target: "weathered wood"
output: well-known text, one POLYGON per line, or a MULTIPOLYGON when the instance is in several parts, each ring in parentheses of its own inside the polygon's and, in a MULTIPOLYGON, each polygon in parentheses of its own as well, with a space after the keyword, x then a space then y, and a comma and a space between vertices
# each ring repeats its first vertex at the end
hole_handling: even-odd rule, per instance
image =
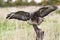
POLYGON ((43 31, 37 27, 38 26, 34 24, 33 27, 36 33, 36 40, 43 40, 44 36, 44 31, 43 31))

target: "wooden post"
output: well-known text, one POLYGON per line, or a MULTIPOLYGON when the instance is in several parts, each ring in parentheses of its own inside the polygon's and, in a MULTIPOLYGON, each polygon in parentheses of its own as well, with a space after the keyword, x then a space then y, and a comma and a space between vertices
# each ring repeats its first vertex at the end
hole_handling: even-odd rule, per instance
POLYGON ((44 36, 44 31, 43 31, 36 26, 38 25, 33 24, 33 27, 36 33, 36 40, 43 40, 44 36))

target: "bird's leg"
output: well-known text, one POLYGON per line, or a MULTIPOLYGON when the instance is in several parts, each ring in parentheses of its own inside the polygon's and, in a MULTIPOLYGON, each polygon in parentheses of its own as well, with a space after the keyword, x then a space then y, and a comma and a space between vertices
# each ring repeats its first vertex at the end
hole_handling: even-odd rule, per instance
POLYGON ((44 35, 44 31, 43 31, 37 27, 38 26, 34 24, 33 27, 36 33, 36 40, 43 40, 44 35))

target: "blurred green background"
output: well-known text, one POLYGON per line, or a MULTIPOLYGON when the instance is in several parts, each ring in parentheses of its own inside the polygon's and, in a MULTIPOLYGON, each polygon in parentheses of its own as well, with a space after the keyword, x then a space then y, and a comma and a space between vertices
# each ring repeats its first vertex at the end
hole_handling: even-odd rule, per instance
POLYGON ((28 0, 30 1, 26 0, 0 0, 0 40, 35 40, 36 38, 35 39, 36 35, 35 32, 32 26, 33 25, 30 25, 26 22, 21 21, 13 19, 14 20, 10 20, 6 19, 7 14, 12 13, 10 12, 22 11, 31 12, 35 11, 41 7, 42 5, 46 6, 44 5, 55 5, 59 8, 58 9, 47 16, 45 17, 44 21, 41 25, 37 26, 45 32, 44 39, 45 40, 60 40, 60 0, 28 0))
POLYGON ((39 5, 60 5, 60 0, 0 0, 0 7, 4 7, 11 6, 25 6, 34 5, 38 6, 39 5))

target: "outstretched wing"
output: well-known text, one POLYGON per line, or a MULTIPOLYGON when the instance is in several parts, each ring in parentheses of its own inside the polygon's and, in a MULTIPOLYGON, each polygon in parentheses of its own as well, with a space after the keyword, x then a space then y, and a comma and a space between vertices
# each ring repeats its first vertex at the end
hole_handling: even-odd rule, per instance
POLYGON ((41 17, 45 17, 46 16, 51 12, 56 10, 58 8, 55 6, 45 6, 41 8, 37 11, 34 13, 41 17))
POLYGON ((30 14, 27 12, 21 11, 17 11, 19 12, 13 12, 9 14, 8 14, 6 18, 11 19, 16 19, 26 21, 30 19, 30 14))

